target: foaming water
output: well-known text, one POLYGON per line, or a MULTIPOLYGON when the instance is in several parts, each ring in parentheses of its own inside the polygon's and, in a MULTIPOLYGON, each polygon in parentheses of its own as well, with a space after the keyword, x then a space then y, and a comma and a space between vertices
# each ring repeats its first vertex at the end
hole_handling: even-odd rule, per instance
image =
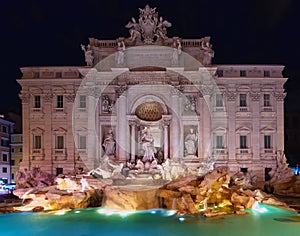
POLYGON ((96 235, 107 235, 111 236, 118 235, 124 235, 133 236, 138 235, 153 236, 158 235, 187 236, 191 235, 195 236, 200 235, 228 235, 232 236, 239 235, 247 236, 264 235, 264 236, 299 235, 300 229, 300 222, 299 215, 279 208, 262 205, 266 210, 262 213, 250 209, 248 215, 232 215, 209 218, 199 216, 177 215, 175 210, 153 209, 145 211, 120 211, 101 208, 78 209, 69 211, 60 211, 45 213, 13 213, 0 215, 0 221, 1 235, 9 236, 12 235, 53 235, 57 236, 62 235, 82 236, 87 235, 91 236, 96 235))

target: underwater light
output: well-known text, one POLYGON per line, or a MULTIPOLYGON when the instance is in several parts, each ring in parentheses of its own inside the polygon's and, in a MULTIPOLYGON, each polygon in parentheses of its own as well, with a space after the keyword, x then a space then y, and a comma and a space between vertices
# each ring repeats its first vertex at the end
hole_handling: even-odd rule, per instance
POLYGON ((134 211, 118 210, 110 209, 106 209, 102 208, 97 211, 97 212, 101 214, 103 214, 107 216, 116 215, 118 215, 122 217, 125 217, 132 214, 137 213, 134 211))
POLYGON ((184 217, 180 217, 177 219, 181 222, 184 222, 185 220, 185 218, 184 217))
POLYGON ((58 211, 57 211, 53 214, 56 215, 65 215, 67 211, 68 213, 68 210, 60 210, 58 211))

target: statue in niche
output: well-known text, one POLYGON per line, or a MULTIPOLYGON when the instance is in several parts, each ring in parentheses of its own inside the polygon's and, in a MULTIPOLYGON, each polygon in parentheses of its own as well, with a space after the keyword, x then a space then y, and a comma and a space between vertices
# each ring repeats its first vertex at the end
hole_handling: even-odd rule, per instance
POLYGON ((102 99, 102 111, 107 113, 111 113, 112 111, 112 104, 110 99, 108 95, 104 95, 102 99))
POLYGON ((147 162, 147 161, 151 162, 153 161, 155 157, 155 153, 156 151, 154 145, 154 139, 151 133, 149 128, 145 127, 143 131, 142 132, 141 136, 139 138, 139 142, 141 143, 143 151, 144 151, 143 158, 143 162, 147 162))
POLYGON ((214 56, 214 51, 212 49, 212 44, 210 44, 209 40, 207 41, 203 40, 201 44, 202 49, 204 50, 203 65, 211 65, 212 59, 214 56))
POLYGON ((196 143, 198 139, 198 137, 196 133, 195 134, 194 129, 191 128, 188 134, 186 135, 185 140, 185 155, 195 155, 197 150, 197 146, 196 143))
POLYGON ((90 47, 90 45, 85 46, 81 44, 81 49, 84 51, 85 55, 85 61, 88 67, 89 66, 93 66, 93 62, 94 58, 93 53, 90 47))
POLYGON ((110 155, 114 155, 115 153, 115 148, 116 150, 115 145, 116 147, 115 142, 116 144, 114 137, 114 135, 112 129, 109 129, 108 133, 106 135, 102 145, 105 151, 105 154, 109 156, 110 155))
POLYGON ((140 30, 141 32, 140 26, 136 21, 134 17, 133 16, 131 20, 125 27, 130 29, 129 31, 130 35, 130 39, 131 41, 135 41, 136 39, 140 40, 141 39, 141 35, 140 30))
POLYGON ((118 42, 118 52, 116 54, 116 63, 117 65, 121 65, 124 64, 125 48, 126 50, 125 46, 124 41, 120 41, 122 42, 118 42))

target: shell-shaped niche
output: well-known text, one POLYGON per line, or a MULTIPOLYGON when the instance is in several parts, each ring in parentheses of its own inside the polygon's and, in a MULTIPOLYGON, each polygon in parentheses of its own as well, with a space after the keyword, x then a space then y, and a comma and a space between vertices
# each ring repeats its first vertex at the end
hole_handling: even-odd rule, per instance
POLYGON ((150 102, 145 102, 139 105, 136 109, 136 116, 142 120, 149 121, 157 121, 161 119, 164 111, 160 103, 155 101, 148 101, 150 102))

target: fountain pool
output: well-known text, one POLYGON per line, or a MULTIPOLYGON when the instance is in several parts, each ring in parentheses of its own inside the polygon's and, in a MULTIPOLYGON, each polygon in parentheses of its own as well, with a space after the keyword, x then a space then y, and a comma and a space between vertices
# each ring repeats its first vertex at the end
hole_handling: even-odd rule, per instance
POLYGON ((67 211, 60 211, 45 213, 13 213, 0 215, 0 229, 1 235, 9 236, 12 235, 24 236, 31 235, 53 235, 58 236, 63 235, 82 236, 86 235, 90 236, 95 235, 108 235, 112 236, 117 235, 126 235, 130 236, 141 235, 146 236, 165 235, 176 236, 183 235, 187 236, 208 235, 221 235, 266 236, 299 235, 300 231, 300 216, 296 213, 270 206, 260 205, 250 210, 248 215, 230 215, 207 218, 198 216, 180 215, 176 215, 174 210, 168 210, 156 209, 144 211, 116 211, 103 208, 92 208, 67 211))

